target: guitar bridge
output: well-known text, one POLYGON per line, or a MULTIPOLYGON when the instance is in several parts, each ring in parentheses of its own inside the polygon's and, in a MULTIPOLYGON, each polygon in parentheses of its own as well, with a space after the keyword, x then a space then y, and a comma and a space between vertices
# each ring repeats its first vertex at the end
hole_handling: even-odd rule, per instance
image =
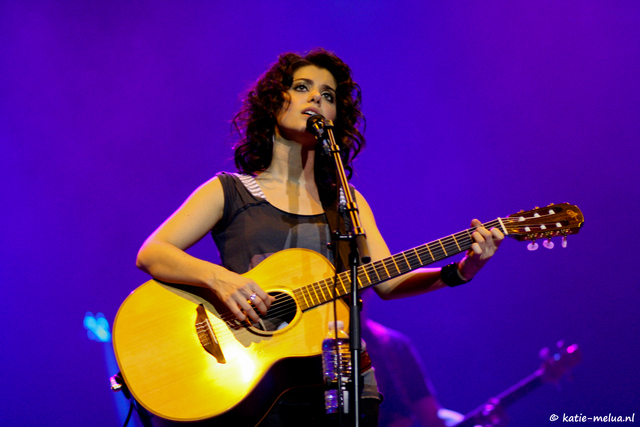
POLYGON ((201 304, 196 308, 197 314, 195 326, 198 337, 204 349, 209 353, 214 356, 219 363, 226 363, 226 360, 222 352, 221 348, 203 305, 201 304))

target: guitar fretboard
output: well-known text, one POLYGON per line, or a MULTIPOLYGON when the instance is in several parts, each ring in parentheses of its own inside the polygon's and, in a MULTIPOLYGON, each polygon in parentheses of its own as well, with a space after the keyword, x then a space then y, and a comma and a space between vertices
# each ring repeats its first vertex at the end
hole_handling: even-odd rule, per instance
MULTIPOLYGON (((470 249, 473 243, 472 233, 476 230, 476 226, 451 235, 374 262, 360 266, 357 270, 357 285, 360 290, 420 268, 470 249)), ((345 271, 334 277, 329 278, 300 287, 294 290, 294 296, 299 307, 303 311, 313 308, 333 300, 335 292, 335 298, 341 298, 351 293, 351 275, 349 271, 345 271)), ((503 233, 508 234, 499 218, 482 225, 487 228, 499 227, 503 233)))

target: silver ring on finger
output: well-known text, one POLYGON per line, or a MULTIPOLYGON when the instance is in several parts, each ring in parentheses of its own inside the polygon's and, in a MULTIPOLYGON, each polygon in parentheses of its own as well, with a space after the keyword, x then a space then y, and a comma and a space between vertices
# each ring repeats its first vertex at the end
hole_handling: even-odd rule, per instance
POLYGON ((249 299, 251 303, 255 303, 255 301, 258 296, 256 293, 252 293, 254 294, 250 295, 249 299))

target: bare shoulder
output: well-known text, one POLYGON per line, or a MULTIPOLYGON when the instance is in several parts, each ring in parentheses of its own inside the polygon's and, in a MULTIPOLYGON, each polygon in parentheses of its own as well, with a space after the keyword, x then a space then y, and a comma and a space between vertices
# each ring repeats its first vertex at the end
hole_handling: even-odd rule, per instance
POLYGON ((356 200, 360 214, 364 217, 363 220, 368 219, 375 222, 373 213, 370 206, 367 201, 365 197, 356 189, 355 190, 356 196, 356 200))
POLYGON ((194 191, 190 197, 194 195, 199 195, 211 197, 215 197, 223 194, 223 190, 222 183, 220 177, 216 175, 201 185, 194 191))
POLYGON ((155 240, 168 242, 182 249, 186 249, 202 238, 206 234, 222 219, 224 211, 224 191, 220 179, 216 176, 199 186, 185 201, 155 232, 152 236, 155 240))
POLYGON ((177 212, 184 211, 190 216, 207 217, 215 224, 222 216, 224 209, 224 192, 221 180, 219 176, 215 176, 198 187, 187 199, 177 212))
POLYGON ((390 255, 390 253, 385 241, 377 226, 375 218, 370 206, 363 195, 356 190, 356 203, 357 201, 361 222, 367 236, 367 241, 372 259, 374 261, 382 259, 390 255))

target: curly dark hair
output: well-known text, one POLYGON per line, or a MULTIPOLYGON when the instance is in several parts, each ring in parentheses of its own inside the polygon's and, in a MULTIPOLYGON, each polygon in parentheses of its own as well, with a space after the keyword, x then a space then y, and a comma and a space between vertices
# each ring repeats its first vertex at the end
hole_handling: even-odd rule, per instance
MULTIPOLYGON (((336 81, 336 103, 337 113, 334 122, 334 136, 340 148, 342 159, 350 179, 353 173, 352 162, 365 145, 365 138, 358 128, 365 125, 365 118, 360 110, 361 100, 360 87, 353 81, 350 67, 333 53, 317 47, 303 56, 292 52, 281 54, 276 62, 248 90, 242 101, 242 105, 232 122, 240 137, 239 141, 234 145, 236 166, 240 172, 253 175, 268 168, 272 160, 273 138, 278 115, 287 101, 287 90, 292 86, 294 72, 304 66, 313 65, 328 70, 336 81)), ((336 178, 334 161, 321 154, 321 150, 316 150, 315 159, 315 169, 316 183, 322 193, 336 188, 336 178)))

